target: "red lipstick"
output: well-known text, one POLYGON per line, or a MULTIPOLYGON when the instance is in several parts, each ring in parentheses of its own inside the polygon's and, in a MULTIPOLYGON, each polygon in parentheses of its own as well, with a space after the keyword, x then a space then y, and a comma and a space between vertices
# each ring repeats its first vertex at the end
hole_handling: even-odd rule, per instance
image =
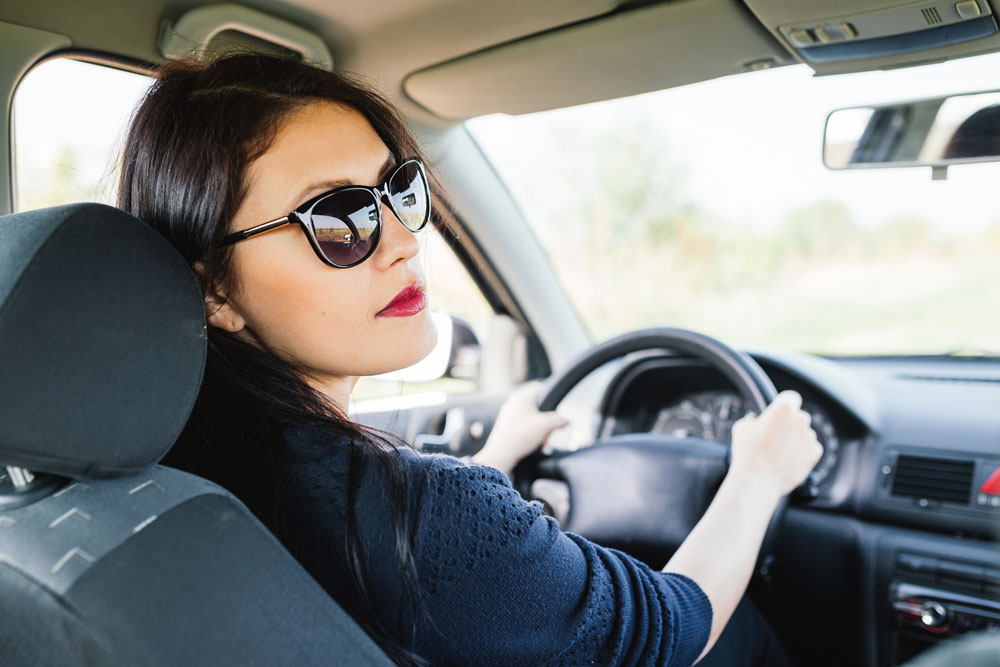
POLYGON ((399 292, 376 316, 387 317, 407 317, 417 314, 427 306, 427 299, 422 282, 416 281, 399 292))

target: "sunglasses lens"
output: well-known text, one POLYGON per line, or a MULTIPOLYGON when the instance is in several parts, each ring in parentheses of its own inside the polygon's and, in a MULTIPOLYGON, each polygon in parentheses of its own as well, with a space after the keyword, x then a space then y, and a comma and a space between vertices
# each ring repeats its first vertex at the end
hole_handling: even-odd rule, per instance
POLYGON ((332 263, 342 266, 348 266, 359 262, 368 255, 377 236, 378 204, 371 192, 359 189, 341 191, 322 199, 314 205, 309 215, 316 238, 323 253, 332 263))
POLYGON ((403 164, 393 175, 387 184, 393 209, 400 221, 411 231, 419 231, 428 220, 430 208, 428 187, 422 171, 416 162, 411 161, 403 164))

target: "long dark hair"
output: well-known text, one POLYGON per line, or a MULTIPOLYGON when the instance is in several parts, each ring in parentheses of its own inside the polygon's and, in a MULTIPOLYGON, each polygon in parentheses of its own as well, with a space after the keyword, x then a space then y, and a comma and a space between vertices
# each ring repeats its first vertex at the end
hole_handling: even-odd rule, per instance
MULTIPOLYGON (((252 53, 238 53, 212 59, 189 59, 165 63, 133 116, 123 148, 118 206, 142 219, 166 237, 190 263, 200 263, 199 279, 204 290, 233 294, 232 246, 219 246, 247 192, 246 168, 269 148, 286 117, 310 103, 326 100, 349 106, 364 115, 397 160, 422 154, 393 105, 358 79, 284 58, 252 53)), ((394 627, 379 617, 366 580, 354 510, 358 480, 365 465, 372 459, 384 467, 391 482, 396 561, 404 584, 404 604, 409 604, 415 620, 420 600, 413 550, 413 533, 406 506, 408 482, 399 457, 392 452, 401 443, 386 433, 356 424, 309 384, 295 363, 226 331, 209 326, 206 375, 192 416, 172 454, 188 468, 231 488, 245 489, 244 502, 260 515, 274 507, 261 488, 246 480, 263 481, 283 429, 292 426, 318 428, 350 440, 345 547, 351 577, 362 605, 355 618, 397 664, 421 664, 412 649, 416 621, 404 627, 402 610, 394 627)), ((430 173, 435 211, 446 211, 436 179, 430 173)))

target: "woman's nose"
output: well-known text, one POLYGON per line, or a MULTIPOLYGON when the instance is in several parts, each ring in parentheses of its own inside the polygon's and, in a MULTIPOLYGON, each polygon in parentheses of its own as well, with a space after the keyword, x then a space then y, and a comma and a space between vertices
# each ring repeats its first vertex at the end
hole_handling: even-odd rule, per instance
POLYGON ((420 247, 416 234, 404 226, 395 215, 389 205, 383 199, 382 204, 382 222, 381 237, 378 248, 373 259, 375 260, 380 269, 386 269, 398 261, 407 262, 418 254, 420 247))

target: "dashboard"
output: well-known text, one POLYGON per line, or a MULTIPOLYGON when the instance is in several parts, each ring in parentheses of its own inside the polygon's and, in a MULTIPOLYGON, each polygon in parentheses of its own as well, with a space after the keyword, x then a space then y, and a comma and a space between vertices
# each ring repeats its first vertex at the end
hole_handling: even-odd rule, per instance
MULTIPOLYGON (((1000 494, 989 492, 988 481, 1000 467, 1000 361, 917 357, 830 359, 785 351, 757 350, 749 352, 780 390, 798 391, 825 452, 810 476, 792 499, 800 506, 846 512, 859 517, 926 530, 995 539, 1000 531, 1000 494)), ((598 441, 622 434, 654 433, 729 443, 733 424, 748 412, 748 405, 720 373, 702 361, 652 350, 624 360, 604 386, 599 408, 598 441)))
MULTIPOLYGON (((779 607, 773 618, 794 655, 813 662, 819 646, 828 660, 813 664, 898 665, 942 639, 976 629, 1000 629, 1000 423, 1000 361, 917 357, 827 359, 788 351, 754 350, 748 352, 780 390, 798 390, 825 452, 808 479, 792 496, 777 554, 779 607), (842 627, 858 642, 837 642, 817 627, 842 627)), ((748 412, 748 405, 719 372, 703 362, 654 350, 621 360, 600 387, 596 442, 641 432, 730 443, 733 424, 748 412)))
MULTIPOLYGON (((603 401, 599 438, 631 433, 657 433, 679 438, 694 437, 730 445, 733 423, 750 412, 750 407, 719 373, 700 361, 661 355, 650 355, 627 362, 609 385, 603 401)), ((831 396, 809 376, 804 376, 764 360, 762 365, 778 390, 792 389, 802 394, 804 410, 810 414, 812 425, 824 450, 823 456, 796 495, 821 505, 834 506, 849 503, 856 481, 852 465, 874 431, 874 425, 866 423, 870 411, 859 405, 857 413, 831 396)), ((855 394, 854 404, 865 400, 863 393, 855 394)))
MULTIPOLYGON (((899 665, 940 640, 969 631, 1000 628, 1000 416, 1000 360, 904 357, 829 359, 784 351, 748 350, 779 390, 798 390, 825 452, 808 479, 793 495, 776 555, 779 572, 775 592, 781 602, 772 618, 793 653, 805 664, 899 665), (820 628, 838 627, 858 641, 845 643, 820 628), (817 648, 826 658, 816 663, 817 648)), ((639 432, 730 443, 733 424, 748 412, 748 405, 721 374, 703 362, 660 351, 649 351, 621 360, 590 395, 599 397, 596 442, 639 432)))

